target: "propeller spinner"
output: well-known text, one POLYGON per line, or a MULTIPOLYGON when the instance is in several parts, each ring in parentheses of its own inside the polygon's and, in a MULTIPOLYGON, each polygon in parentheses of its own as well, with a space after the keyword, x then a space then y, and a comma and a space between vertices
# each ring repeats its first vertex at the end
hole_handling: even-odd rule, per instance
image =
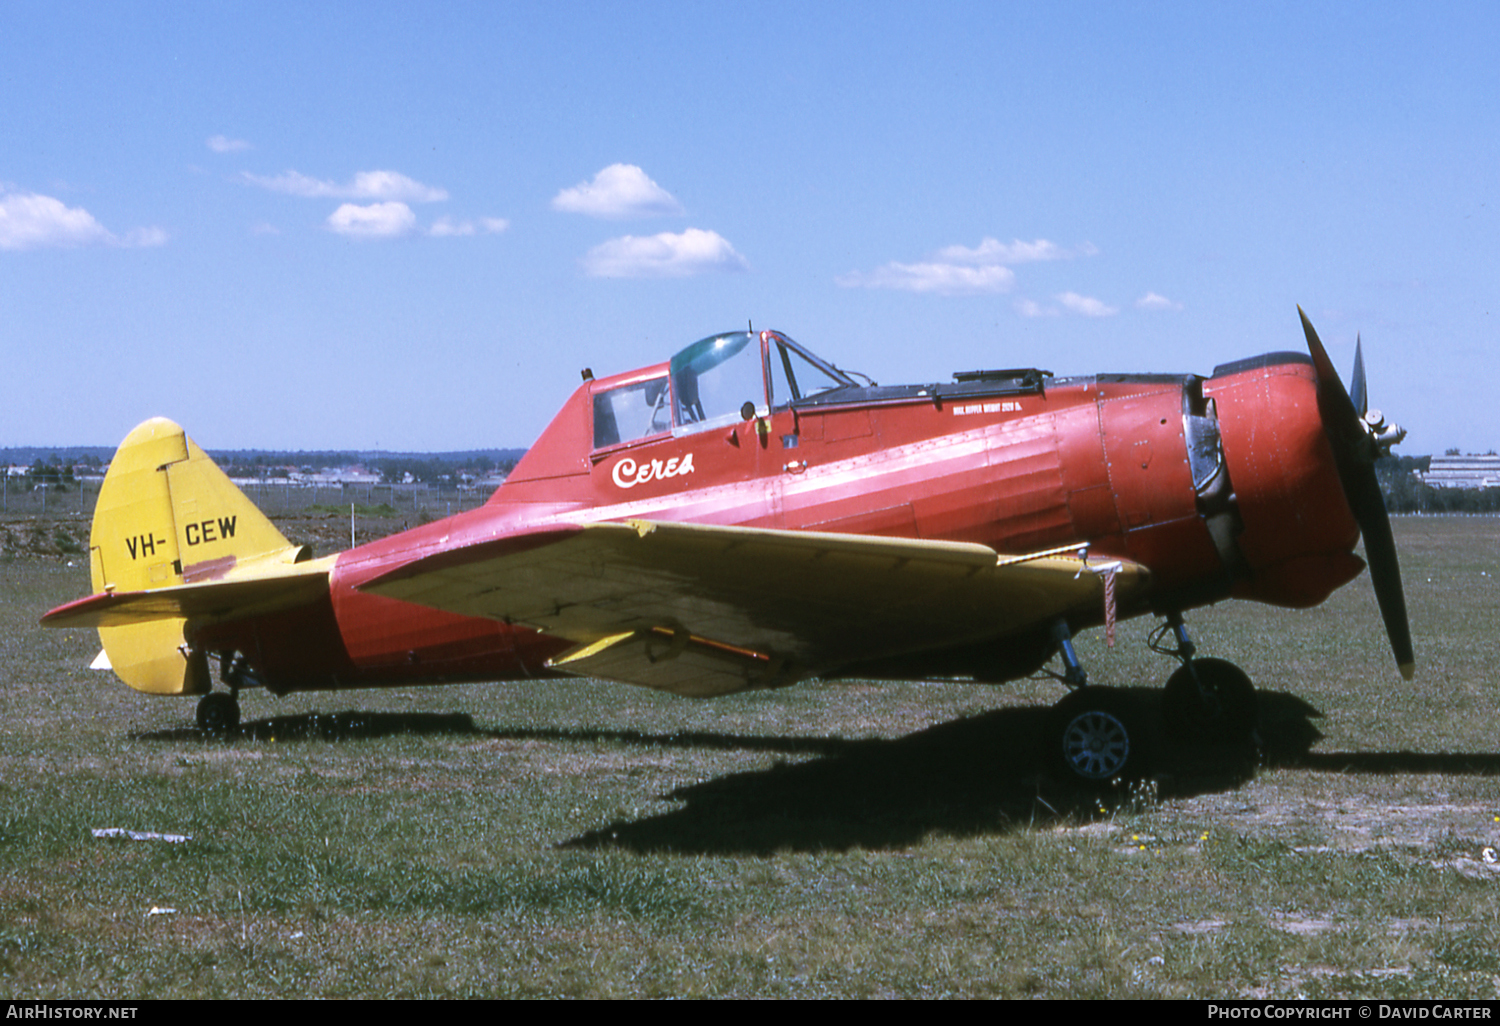
POLYGON ((1374 469, 1374 461, 1406 434, 1396 425, 1387 425, 1378 410, 1369 412, 1361 347, 1357 346, 1353 387, 1356 400, 1346 392, 1313 326, 1299 305, 1299 314, 1317 374, 1319 410, 1325 433, 1331 444, 1344 494, 1361 529, 1372 580, 1391 647, 1403 678, 1413 678, 1415 661, 1398 559, 1389 520, 1374 469))

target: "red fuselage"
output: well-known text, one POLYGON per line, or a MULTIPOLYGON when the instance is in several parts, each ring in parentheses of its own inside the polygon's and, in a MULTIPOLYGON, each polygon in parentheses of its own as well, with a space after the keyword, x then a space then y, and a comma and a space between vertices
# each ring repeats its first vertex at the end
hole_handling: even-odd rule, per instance
MULTIPOLYGON (((1318 412, 1315 371, 1305 356, 1278 354, 1221 367, 1214 376, 1120 375, 1048 380, 1038 372, 1004 371, 932 387, 848 388, 695 431, 660 431, 626 442, 601 429, 602 395, 666 379, 667 364, 583 384, 486 506, 341 553, 331 576, 329 597, 313 608, 214 628, 200 641, 211 650, 240 650, 272 691, 525 678, 550 675, 544 663, 569 645, 519 626, 447 614, 358 591, 360 584, 420 556, 545 525, 632 518, 977 542, 1009 554, 1087 543, 1092 554, 1126 557, 1152 570, 1150 602, 1125 614, 1177 611, 1232 596, 1287 606, 1313 606, 1360 571, 1364 563, 1351 553, 1360 533, 1344 496, 1318 412)), ((966 673, 964 659, 937 652, 905 664, 906 675, 966 673)), ((995 649, 1022 642, 996 624, 995 649)))

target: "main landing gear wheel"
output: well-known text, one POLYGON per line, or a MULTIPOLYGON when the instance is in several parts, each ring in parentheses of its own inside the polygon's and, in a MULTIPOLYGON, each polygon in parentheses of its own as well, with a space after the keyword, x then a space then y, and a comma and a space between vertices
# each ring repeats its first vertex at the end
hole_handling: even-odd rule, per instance
POLYGON ((196 716, 198 725, 203 731, 214 734, 231 734, 238 729, 240 718, 240 710, 235 696, 225 692, 214 692, 203 697, 198 704, 196 716))
POLYGON ((1257 714, 1256 692, 1248 676, 1234 664, 1222 659, 1205 658, 1194 660, 1175 671, 1168 680, 1163 694, 1163 719, 1168 733, 1192 753, 1225 756, 1237 758, 1253 752, 1257 714))
POLYGON ((1135 697, 1110 688, 1091 686, 1076 690, 1057 703, 1049 714, 1048 743, 1052 750, 1051 764, 1066 777, 1084 784, 1095 785, 1118 779, 1138 779, 1151 771, 1154 744, 1148 720, 1135 697))
POLYGON ((1248 676, 1235 664, 1222 659, 1202 658, 1182 666, 1171 675, 1164 690, 1164 717, 1169 730, 1191 737, 1202 737, 1222 742, 1247 741, 1254 729, 1257 704, 1255 689, 1248 676))

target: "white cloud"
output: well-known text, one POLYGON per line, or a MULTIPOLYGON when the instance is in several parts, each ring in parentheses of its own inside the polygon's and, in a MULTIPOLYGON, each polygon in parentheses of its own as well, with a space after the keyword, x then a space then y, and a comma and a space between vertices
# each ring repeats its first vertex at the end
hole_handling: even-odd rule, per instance
POLYGON ((550 204, 554 210, 608 219, 627 219, 660 216, 679 216, 686 213, 680 203, 651 179, 638 166, 616 163, 599 171, 591 182, 583 182, 572 188, 560 191, 550 204))
POLYGON ((472 236, 478 234, 497 234, 505 231, 509 226, 509 221, 501 218, 482 218, 477 221, 457 221, 445 216, 436 220, 428 230, 426 234, 436 237, 472 236))
MULTIPOLYGON (((929 261, 908 264, 892 262, 871 272, 853 272, 836 278, 837 284, 846 287, 880 288, 950 296, 1010 292, 1015 283, 1015 275, 1009 266, 1022 263, 1066 259, 1079 255, 1094 255, 1098 249, 1088 242, 1069 250, 1043 238, 1028 242, 1017 240, 1007 244, 986 236, 977 247, 954 245, 939 249, 929 261)), ((1023 313, 1026 317, 1040 315, 1036 313, 1023 313)))
POLYGON ((715 232, 690 228, 679 234, 663 233, 647 237, 626 236, 610 240, 591 249, 582 260, 585 272, 592 277, 640 278, 684 277, 713 272, 748 271, 748 264, 729 242, 715 232))
POLYGON ((1171 310, 1183 310, 1183 304, 1172 300, 1153 292, 1148 292, 1146 295, 1135 301, 1134 305, 1137 309, 1150 311, 1171 310))
POLYGON ((456 222, 450 218, 445 216, 434 222, 428 230, 427 234, 434 237, 472 236, 476 234, 476 227, 472 221, 456 222))
POLYGON ((840 286, 898 290, 943 295, 966 295, 1009 292, 1014 285, 1015 275, 1009 268, 997 265, 974 267, 948 263, 929 263, 903 264, 894 262, 868 273, 856 272, 837 277, 836 281, 840 286))
POLYGON ((937 259, 944 262, 985 265, 997 264, 1004 265, 1071 258, 1075 254, 1048 240, 1040 239, 1030 242, 1015 240, 1009 244, 1003 244, 991 237, 985 237, 978 246, 973 249, 957 245, 946 247, 936 254, 937 259))
POLYGON ((92 245, 108 245, 137 248, 163 245, 167 240, 166 231, 155 227, 134 229, 121 238, 110 232, 82 207, 70 208, 55 198, 38 194, 9 193, 0 195, 0 249, 21 250, 44 248, 67 248, 92 245))
POLYGON ((164 245, 168 239, 167 233, 163 229, 156 227, 134 229, 127 233, 125 237, 118 241, 120 245, 136 248, 150 248, 164 245))
POLYGON ((357 238, 396 238, 407 234, 415 229, 416 219, 410 207, 401 202, 385 202, 362 206, 350 203, 342 204, 327 220, 328 227, 336 233, 357 238))
POLYGON ((109 232, 84 209, 67 207, 55 198, 34 194, 11 194, 0 197, 0 248, 17 250, 50 247, 68 247, 108 242, 111 237, 109 232))
POLYGON ((1021 298, 1015 301, 1014 308, 1020 316, 1031 318, 1057 316, 1060 312, 1055 308, 1043 307, 1033 300, 1021 298))
POLYGON ((213 135, 206 140, 206 144, 209 149, 216 153, 222 154, 249 150, 253 148, 249 142, 237 139, 232 139, 223 135, 213 135))
POLYGON ((1112 316, 1118 313, 1118 308, 1112 307, 1095 298, 1083 296, 1073 292, 1065 292, 1055 297, 1064 307, 1082 315, 1094 318, 1112 316))
POLYGON ((307 198, 326 198, 410 202, 435 202, 449 199, 447 190, 425 185, 397 172, 383 170, 358 172, 350 182, 342 184, 313 178, 291 170, 277 176, 260 176, 246 172, 242 174, 244 180, 269 190, 307 198))

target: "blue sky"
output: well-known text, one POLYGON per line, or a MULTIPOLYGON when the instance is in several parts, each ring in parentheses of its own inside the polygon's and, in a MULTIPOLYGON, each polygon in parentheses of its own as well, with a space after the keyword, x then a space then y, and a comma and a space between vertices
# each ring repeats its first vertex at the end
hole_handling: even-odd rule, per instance
POLYGON ((697 338, 747 323, 781 329, 831 360, 887 383, 945 380, 955 370, 1036 365, 1063 374, 1115 371, 1211 372, 1216 363, 1303 345, 1295 307, 1304 306, 1346 376, 1362 333, 1373 403, 1409 429, 1406 453, 1500 449, 1500 366, 1494 352, 1500 233, 1500 5, 1005 3, 77 4, 7 0, 0 10, 0 345, 7 384, 0 406, 0 445, 112 444, 148 415, 174 417, 205 447, 448 449, 529 445, 589 366, 602 375, 656 361, 697 338))

